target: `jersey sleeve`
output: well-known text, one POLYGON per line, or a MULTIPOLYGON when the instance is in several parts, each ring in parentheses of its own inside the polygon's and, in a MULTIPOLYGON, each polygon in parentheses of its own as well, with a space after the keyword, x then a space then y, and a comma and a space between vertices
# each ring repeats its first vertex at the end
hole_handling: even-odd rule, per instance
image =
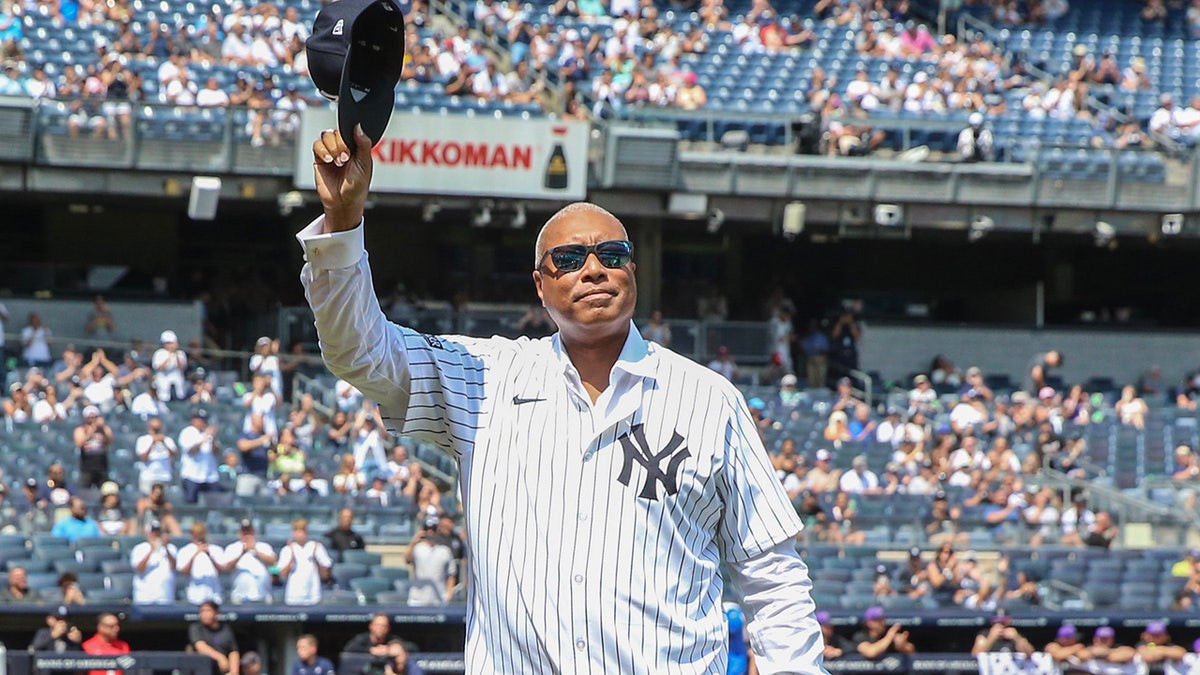
POLYGON ((425 439, 458 454, 470 449, 481 410, 486 369, 481 348, 486 341, 426 335, 388 321, 375 295, 367 255, 363 247, 363 226, 344 232, 322 235, 320 218, 296 236, 305 250, 307 262, 300 275, 315 321, 323 358, 331 372, 347 381, 380 405, 382 417, 389 431, 425 439))
POLYGON ((800 519, 777 478, 745 403, 738 398, 730 401, 731 413, 725 426, 724 455, 718 478, 718 491, 722 498, 723 514, 718 527, 718 534, 727 562, 740 562, 756 556, 795 536, 803 528, 800 519))

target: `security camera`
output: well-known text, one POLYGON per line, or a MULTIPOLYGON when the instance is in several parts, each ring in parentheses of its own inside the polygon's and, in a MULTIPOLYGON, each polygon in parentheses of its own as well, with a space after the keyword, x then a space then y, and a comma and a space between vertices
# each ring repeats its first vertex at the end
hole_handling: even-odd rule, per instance
POLYGON ((708 211, 707 218, 707 231, 711 234, 717 234, 725 222, 725 215, 723 211, 717 208, 712 208, 708 211))

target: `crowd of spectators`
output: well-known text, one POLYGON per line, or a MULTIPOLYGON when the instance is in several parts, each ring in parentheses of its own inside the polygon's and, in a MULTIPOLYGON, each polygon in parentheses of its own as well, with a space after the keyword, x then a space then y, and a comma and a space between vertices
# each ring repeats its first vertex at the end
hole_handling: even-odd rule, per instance
MULTIPOLYGON (((284 589, 287 603, 308 604, 320 598, 320 581, 327 581, 330 563, 321 540, 308 537, 306 522, 293 522, 293 536, 280 551, 255 538, 254 523, 242 521, 239 540, 225 547, 209 546, 204 520, 196 520, 190 529, 191 542, 177 549, 170 539, 184 534, 171 499, 196 506, 204 493, 228 493, 234 517, 238 498, 288 498, 294 503, 346 505, 355 509, 395 507, 396 518, 411 518, 419 531, 408 560, 436 577, 444 591, 443 566, 426 564, 428 543, 452 537, 454 520, 443 523, 445 493, 408 454, 409 448, 388 435, 377 407, 347 382, 338 381, 332 414, 322 415, 311 393, 285 400, 284 389, 297 362, 280 353, 278 340, 260 337, 246 367, 248 385, 214 386, 214 375, 190 358, 173 331, 163 331, 156 350, 131 349, 114 362, 104 350, 66 346, 53 358, 50 330, 32 313, 23 331, 21 369, 0 403, 7 427, 59 428, 74 443, 77 471, 56 460, 42 477, 23 477, 10 488, 0 478, 0 524, 7 533, 59 535, 72 542, 84 537, 146 536, 132 552, 134 602, 174 602, 174 578, 187 579, 186 597, 194 605, 206 600, 263 601, 273 583, 284 589), (109 462, 119 444, 113 428, 124 429, 135 464, 135 473, 117 471, 109 462), (228 573, 234 578, 232 598, 222 598, 217 577, 228 573), (136 503, 121 503, 130 486, 136 486, 136 503), (232 432, 219 429, 221 421, 237 424, 232 432), (129 481, 123 491, 117 481, 129 481)), ((319 534, 337 550, 363 547, 352 529, 356 511, 345 508, 335 528, 319 534)), ((433 593, 431 603, 447 602, 449 593, 433 593)), ((463 557, 460 545, 451 559, 463 557)))
MULTIPOLYGON (((886 134, 860 119, 883 109, 939 117, 958 111, 982 115, 981 129, 1017 101, 1027 119, 1084 120, 1093 130, 1088 144, 1097 147, 1141 147, 1152 143, 1147 131, 1178 140, 1192 140, 1200 114, 1195 106, 1175 107, 1168 93, 1149 127, 1113 114, 1110 95, 1155 89, 1140 56, 1122 67, 1111 52, 1093 54, 1079 44, 1068 72, 1036 76, 1025 55, 1008 53, 978 33, 959 41, 954 34, 939 35, 915 20, 908 0, 820 0, 808 16, 780 12, 767 0, 755 0, 744 13, 733 15, 721 0, 678 4, 693 18, 680 24, 653 2, 560 0, 541 7, 496 0, 476 0, 470 20, 448 36, 434 28, 422 0, 407 1, 404 80, 436 88, 445 94, 523 105, 551 105, 566 118, 589 119, 626 107, 701 109, 708 104, 707 84, 683 57, 708 52, 717 33, 731 35, 734 49, 743 54, 801 54, 815 46, 814 27, 824 23, 853 31, 858 58, 903 61, 913 67, 858 70, 848 83, 816 66, 805 90, 790 92, 820 116, 825 152, 834 155, 868 154, 884 143, 886 134)), ((321 100, 309 94, 304 46, 308 19, 294 6, 272 3, 217 3, 202 16, 140 16, 129 3, 64 2, 34 5, 11 0, 0 6, 0 40, 6 54, 0 93, 69 101, 68 133, 115 139, 129 137, 139 102, 202 108, 246 107, 251 110, 241 131, 256 145, 276 144, 295 135, 299 111, 321 100), (27 13, 49 16, 67 35, 93 35, 91 51, 63 64, 38 60, 21 48, 27 13)), ((1004 26, 1049 23, 1068 12, 1068 0, 971 0, 957 10, 1004 26)), ((989 148, 963 155, 974 161, 994 159, 997 153, 989 148)))

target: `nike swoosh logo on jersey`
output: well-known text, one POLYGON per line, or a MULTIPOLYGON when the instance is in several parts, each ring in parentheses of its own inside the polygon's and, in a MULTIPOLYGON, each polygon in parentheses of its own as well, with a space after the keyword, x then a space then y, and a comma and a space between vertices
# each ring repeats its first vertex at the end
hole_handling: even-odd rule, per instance
POLYGON ((519 405, 528 403, 544 401, 544 398, 523 398, 515 395, 512 399, 512 405, 519 405))

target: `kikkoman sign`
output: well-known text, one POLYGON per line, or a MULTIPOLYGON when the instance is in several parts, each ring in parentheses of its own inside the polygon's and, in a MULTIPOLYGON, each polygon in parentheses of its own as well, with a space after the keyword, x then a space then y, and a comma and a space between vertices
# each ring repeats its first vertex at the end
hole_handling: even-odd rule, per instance
MULTIPOLYGON (((479 116, 395 113, 391 119, 386 134, 373 149, 374 171, 372 191, 383 192, 565 200, 582 200, 586 192, 589 124, 545 119, 496 118, 479 116)), ((305 110, 300 138, 315 140, 322 130, 336 127, 336 118, 331 108, 305 110)), ((314 189, 311 142, 298 143, 295 182, 298 188, 314 189)))

